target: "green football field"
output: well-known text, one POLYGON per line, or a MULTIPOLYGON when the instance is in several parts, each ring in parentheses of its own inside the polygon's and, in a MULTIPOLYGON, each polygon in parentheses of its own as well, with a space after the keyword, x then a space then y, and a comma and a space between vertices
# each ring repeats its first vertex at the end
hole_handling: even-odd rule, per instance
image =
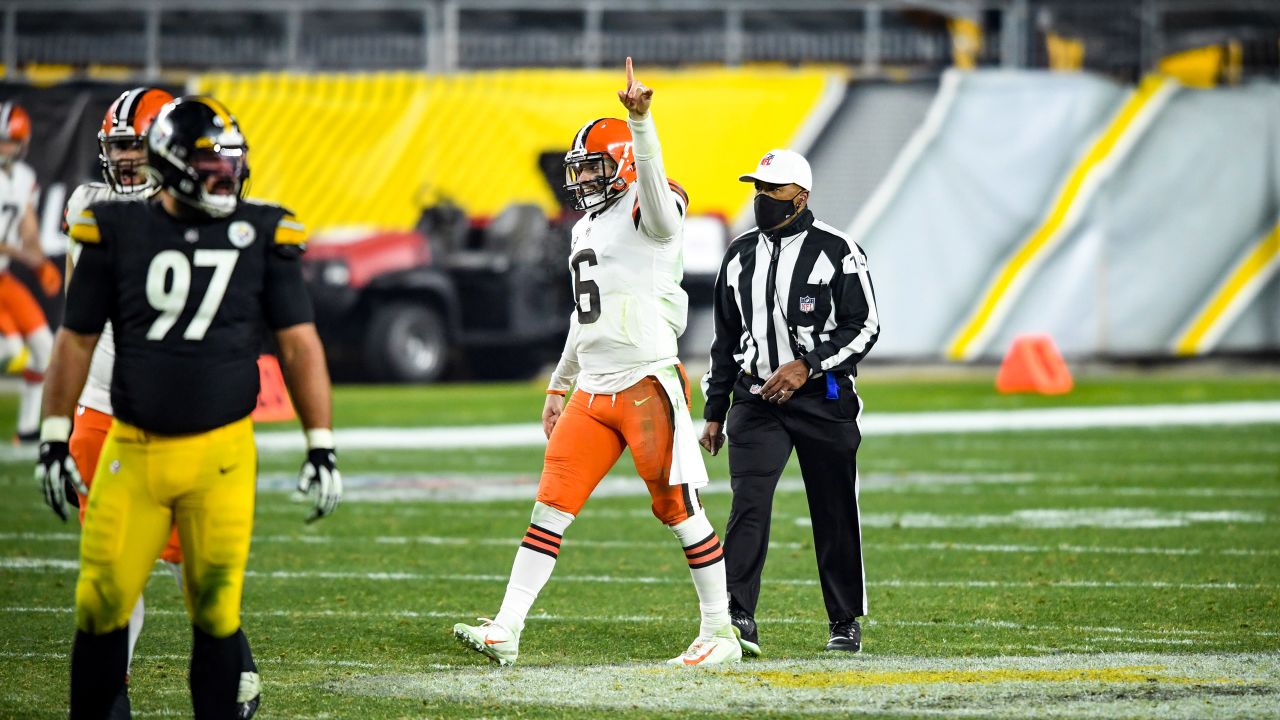
MULTIPOLYGON (((450 626, 497 612, 515 549, 525 529, 541 462, 537 445, 502 447, 503 425, 536 421, 543 397, 538 384, 422 388, 345 387, 336 393, 339 428, 468 427, 451 446, 338 450, 349 493, 335 516, 307 527, 306 508, 287 493, 300 452, 265 452, 243 621, 264 677, 262 718, 883 716, 1004 717, 1280 717, 1280 424, 1180 425, 869 436, 860 451, 862 521, 870 607, 861 655, 834 657, 821 651, 827 635, 803 487, 793 461, 776 496, 771 548, 757 617, 766 658, 723 669, 669 669, 660 663, 682 651, 697 631, 697 605, 679 543, 650 515, 642 484, 625 457, 566 534, 560 561, 523 634, 519 665, 500 669, 455 643, 450 626)), ((11 452, 0 465, 0 718, 65 718, 78 528, 61 522, 41 503, 27 460, 11 452)), ((859 383, 868 424, 878 414, 1257 401, 1280 404, 1280 374, 1205 377, 1086 376, 1066 398, 998 397, 988 379, 878 380, 871 369, 859 383)), ((171 575, 158 570, 146 590, 147 622, 134 660, 131 690, 136 717, 190 716, 186 671, 191 630, 171 575)), ((703 500, 721 533, 730 503, 724 454, 707 462, 713 481, 703 500)), ((0 397, 0 420, 12 421, 14 400, 0 397)))

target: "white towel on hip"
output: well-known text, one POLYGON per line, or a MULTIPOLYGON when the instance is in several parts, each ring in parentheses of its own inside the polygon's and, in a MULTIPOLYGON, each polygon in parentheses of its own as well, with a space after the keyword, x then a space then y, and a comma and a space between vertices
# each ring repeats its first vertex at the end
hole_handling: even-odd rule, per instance
POLYGON ((674 428, 674 438, 671 469, 669 484, 674 485, 686 484, 693 490, 706 486, 710 481, 703 461, 696 431, 690 413, 690 409, 685 397, 684 384, 680 377, 680 371, 674 366, 670 366, 654 373, 669 398, 673 410, 674 428))

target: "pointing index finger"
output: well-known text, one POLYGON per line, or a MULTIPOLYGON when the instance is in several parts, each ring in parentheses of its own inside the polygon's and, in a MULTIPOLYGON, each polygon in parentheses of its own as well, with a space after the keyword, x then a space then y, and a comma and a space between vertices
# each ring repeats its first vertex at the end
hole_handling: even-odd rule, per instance
POLYGON ((632 58, 628 56, 625 63, 627 87, 628 91, 634 86, 634 74, 632 58))

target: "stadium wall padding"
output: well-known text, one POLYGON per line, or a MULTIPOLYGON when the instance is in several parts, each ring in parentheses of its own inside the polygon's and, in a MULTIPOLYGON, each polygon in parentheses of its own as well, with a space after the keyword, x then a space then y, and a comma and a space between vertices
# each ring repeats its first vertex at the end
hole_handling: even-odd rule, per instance
POLYGON ((1018 333, 1048 332, 1069 356, 1153 357, 1214 352, 1280 352, 1279 289, 1274 277, 1280 262, 1280 243, 1271 238, 1280 218, 1279 157, 1280 89, 1270 83, 1207 91, 1185 88, 1165 78, 1150 78, 1134 89, 1084 74, 990 71, 945 78, 952 96, 927 143, 883 201, 856 219, 851 231, 869 253, 884 329, 875 352, 882 357, 998 360, 1018 333))
POLYGON ((927 118, 885 181, 894 187, 878 189, 853 222, 850 233, 868 252, 883 329, 874 352, 881 357, 938 358, 995 269, 1042 219, 1043 211, 1082 147, 1106 122, 1124 91, 1117 85, 1088 75, 1017 72, 948 72, 927 118))
MULTIPOLYGON (((518 70, 431 75, 419 73, 205 75, 194 80, 193 89, 219 97, 238 116, 251 146, 252 195, 289 205, 310 228, 342 226, 413 227, 423 202, 446 196, 475 216, 494 216, 510 203, 533 202, 554 213, 558 205, 537 164, 540 152, 567 150, 575 133, 586 122, 601 117, 625 117, 616 95, 624 76, 618 71, 518 70)), ((655 89, 653 112, 663 146, 667 173, 689 191, 692 212, 734 217, 750 196, 750 187, 736 181, 770 148, 788 146, 834 83, 843 83, 843 77, 820 69, 725 69, 649 71, 640 67, 636 75, 655 89)))

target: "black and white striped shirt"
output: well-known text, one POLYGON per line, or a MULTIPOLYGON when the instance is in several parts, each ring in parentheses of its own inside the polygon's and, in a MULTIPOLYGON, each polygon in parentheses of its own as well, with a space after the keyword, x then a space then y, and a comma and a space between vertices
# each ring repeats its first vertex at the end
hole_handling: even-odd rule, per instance
POLYGON ((708 373, 702 381, 706 401, 704 419, 723 422, 730 403, 730 392, 741 373, 765 380, 783 364, 802 357, 814 375, 827 372, 839 375, 856 375, 856 365, 875 343, 880 327, 866 255, 849 237, 815 218, 807 208, 794 221, 772 235, 753 229, 731 242, 716 281, 714 303, 714 336, 708 373))

